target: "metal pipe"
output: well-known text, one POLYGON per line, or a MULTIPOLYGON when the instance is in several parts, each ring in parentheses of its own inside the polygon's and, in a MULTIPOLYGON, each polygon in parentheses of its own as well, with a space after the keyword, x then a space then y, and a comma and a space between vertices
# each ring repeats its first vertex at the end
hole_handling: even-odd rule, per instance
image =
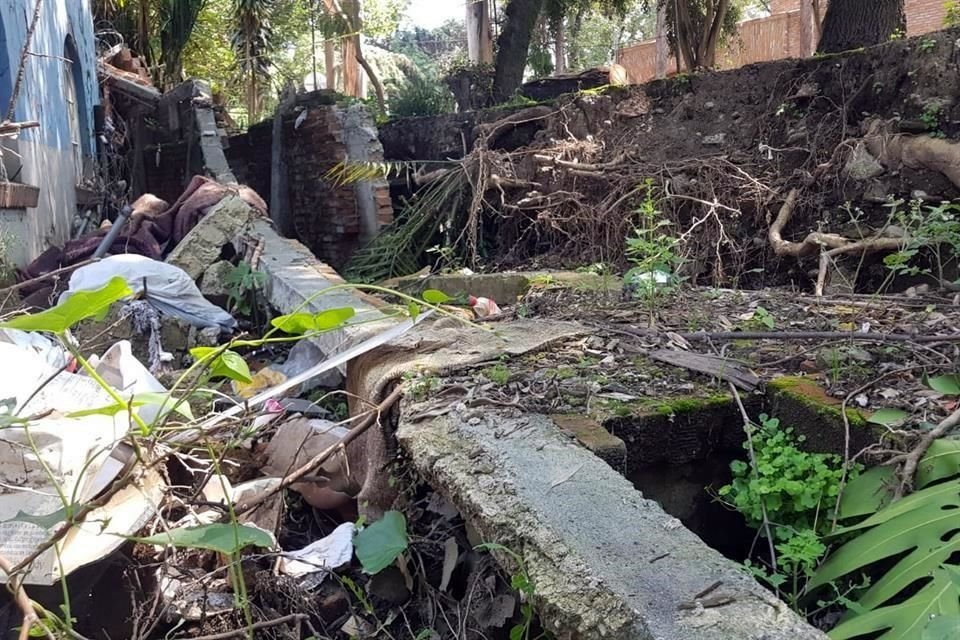
POLYGON ((108 233, 94 252, 93 257, 98 259, 103 257, 112 245, 123 228, 126 224, 134 209, 129 205, 125 205, 118 214, 117 218, 108 233))

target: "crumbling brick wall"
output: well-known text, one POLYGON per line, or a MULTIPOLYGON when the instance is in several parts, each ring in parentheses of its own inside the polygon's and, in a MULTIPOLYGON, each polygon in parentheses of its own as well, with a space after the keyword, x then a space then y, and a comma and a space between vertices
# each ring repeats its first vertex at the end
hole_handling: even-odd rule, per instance
MULTIPOLYGON (((338 269, 342 268, 353 254, 365 241, 356 187, 352 185, 336 185, 324 177, 329 170, 348 156, 342 121, 343 108, 336 105, 330 92, 317 91, 298 96, 294 109, 284 117, 281 125, 284 158, 286 162, 289 204, 297 238, 311 249, 317 257, 338 269)), ((270 200, 271 176, 272 120, 254 126, 245 134, 230 138, 226 155, 238 179, 256 189, 266 200, 270 200)), ((387 182, 373 185, 377 224, 380 228, 393 222, 393 209, 387 182)), ((371 157, 372 162, 382 160, 382 151, 378 157, 371 157)))
POLYGON ((145 183, 146 191, 172 204, 181 194, 186 184, 195 172, 188 157, 190 149, 186 142, 159 142, 146 146, 143 154, 145 183))
POLYGON ((269 203, 271 190, 271 169, 272 121, 267 121, 250 127, 246 134, 230 137, 224 151, 231 168, 238 181, 251 187, 269 203))

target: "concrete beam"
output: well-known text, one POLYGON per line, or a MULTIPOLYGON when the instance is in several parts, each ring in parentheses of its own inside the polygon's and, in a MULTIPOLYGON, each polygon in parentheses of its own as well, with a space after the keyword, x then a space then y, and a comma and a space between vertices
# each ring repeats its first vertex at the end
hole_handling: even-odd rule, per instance
MULTIPOLYGON (((499 543, 520 555, 535 587, 534 603, 550 631, 559 639, 664 640, 741 640, 749 637, 770 640, 826 640, 826 636, 807 624, 786 605, 745 574, 740 567, 706 545, 652 501, 644 499, 627 480, 587 450, 562 435, 549 417, 484 406, 471 409, 460 405, 443 417, 413 423, 403 419, 417 409, 406 403, 397 436, 412 461, 429 484, 452 500, 484 541, 499 543), (719 582, 719 586, 697 603, 694 596, 719 582)), ((498 559, 509 572, 518 570, 509 554, 498 554, 498 559)))
POLYGON ((318 293, 346 283, 331 267, 320 261, 299 241, 281 237, 267 220, 259 219, 253 223, 252 234, 264 240, 260 270, 267 275, 266 295, 271 306, 285 314, 296 312, 318 313, 332 308, 351 307, 356 310, 356 317, 342 330, 324 333, 312 340, 326 355, 334 354, 359 341, 385 328, 395 321, 386 317, 377 307, 373 299, 352 289, 337 289, 318 297, 318 293))

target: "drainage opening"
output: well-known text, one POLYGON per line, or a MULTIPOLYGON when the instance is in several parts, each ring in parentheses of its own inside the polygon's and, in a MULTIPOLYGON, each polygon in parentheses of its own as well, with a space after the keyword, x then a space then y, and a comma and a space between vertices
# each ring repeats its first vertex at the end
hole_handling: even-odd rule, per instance
MULTIPOLYGON (((737 459, 744 459, 742 419, 736 405, 732 400, 718 398, 697 403, 693 406, 673 408, 665 405, 662 410, 651 414, 613 418, 604 423, 607 430, 624 441, 627 451, 624 474, 646 498, 656 501, 666 512, 675 517, 707 544, 732 560, 741 562, 747 559, 756 541, 757 532, 748 526, 742 515, 717 499, 718 490, 732 480, 730 463, 737 459)), ((752 415, 759 406, 748 407, 752 415)))

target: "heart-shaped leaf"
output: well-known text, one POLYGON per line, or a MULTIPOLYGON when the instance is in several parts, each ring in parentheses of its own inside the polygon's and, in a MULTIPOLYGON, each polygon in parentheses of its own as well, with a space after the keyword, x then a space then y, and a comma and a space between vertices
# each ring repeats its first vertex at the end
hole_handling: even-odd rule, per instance
POLYGON ((203 549, 230 555, 248 547, 255 547, 269 549, 275 546, 275 540, 266 530, 247 525, 214 523, 200 526, 180 528, 143 538, 134 537, 133 540, 144 544, 165 545, 183 548, 203 549))
POLYGON ((78 291, 56 306, 38 313, 18 316, 0 324, 0 327, 29 331, 43 331, 55 333, 61 333, 83 320, 90 318, 103 319, 112 304, 134 293, 122 277, 114 277, 103 287, 96 290, 78 291))
POLYGON ((295 313, 276 317, 271 322, 272 325, 284 332, 293 335, 302 335, 314 330, 314 315, 307 313, 295 313))
POLYGON ((191 355, 198 361, 204 360, 208 363, 211 377, 220 377, 247 383, 252 382, 252 376, 249 367, 244 359, 236 352, 229 350, 225 350, 210 359, 212 353, 220 351, 221 347, 195 347, 190 350, 191 355))
POLYGON ((948 374, 925 379, 925 382, 931 389, 945 395, 960 395, 960 374, 948 374))
POLYGON ((907 412, 899 409, 891 408, 884 408, 875 412, 868 418, 868 422, 875 424, 888 426, 902 422, 911 415, 907 412))
POLYGON ((337 328, 355 316, 355 309, 348 307, 327 310, 322 312, 315 317, 314 322, 315 329, 319 331, 326 331, 337 328))
POLYGON ((382 519, 366 527, 358 533, 354 541, 355 552, 365 572, 369 574, 376 574, 392 564, 408 547, 408 541, 405 517, 401 513, 394 511, 387 511, 382 519))
POLYGON ((128 403, 121 404, 117 403, 95 408, 81 410, 68 413, 67 418, 78 418, 96 415, 113 416, 130 408, 136 408, 148 405, 163 405, 169 410, 173 410, 190 421, 194 419, 190 405, 187 401, 174 399, 166 393, 156 392, 146 392, 133 395, 128 403))
POLYGON ((338 328, 356 315, 355 309, 348 307, 327 310, 315 315, 303 312, 275 317, 271 322, 273 326, 291 335, 302 335, 317 331, 322 332, 338 328))
POLYGON ((436 305, 449 302, 452 298, 441 291, 433 289, 427 289, 422 294, 422 299, 429 304, 436 305))

